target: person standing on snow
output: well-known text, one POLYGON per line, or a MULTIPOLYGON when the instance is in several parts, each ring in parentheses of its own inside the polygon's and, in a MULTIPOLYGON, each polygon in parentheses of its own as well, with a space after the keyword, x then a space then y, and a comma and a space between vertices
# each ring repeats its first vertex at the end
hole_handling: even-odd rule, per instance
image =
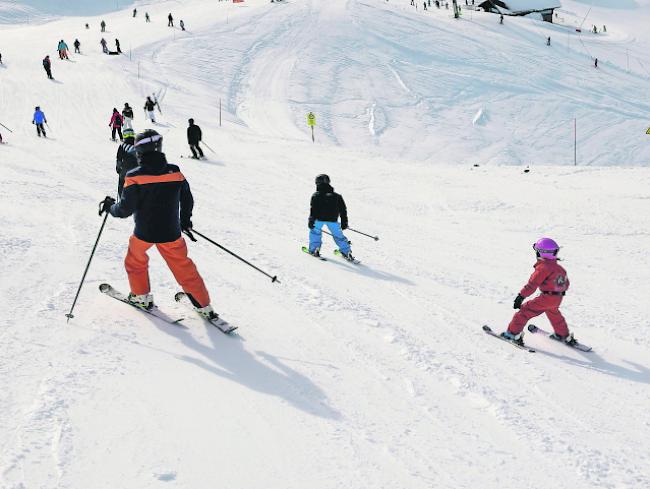
POLYGON ((73 44, 75 48, 75 53, 79 53, 80 55, 80 46, 81 44, 79 40, 77 39, 75 39, 75 42, 73 44))
POLYGON ((506 331, 500 334, 504 338, 523 345, 523 330, 527 322, 531 319, 545 313, 554 330, 553 338, 571 344, 576 341, 568 329, 566 321, 559 310, 560 305, 570 285, 566 270, 558 264, 557 254, 560 246, 553 240, 549 238, 542 238, 532 245, 538 259, 534 267, 535 271, 514 301, 513 309, 519 309, 512 319, 506 331), (524 299, 533 294, 538 288, 542 294, 524 303, 524 299))
POLYGON ((67 52, 69 48, 68 47, 64 40, 61 40, 58 45, 58 49, 59 55, 61 60, 65 59, 69 59, 67 52))
POLYGON ((36 125, 37 131, 37 136, 41 138, 41 135, 46 138, 46 133, 43 124, 46 124, 47 122, 45 115, 41 110, 39 106, 36 105, 32 123, 36 125))
POLYGON ((134 215, 135 229, 130 239, 125 264, 130 286, 129 301, 140 308, 150 309, 154 304, 149 281, 147 250, 155 246, 166 262, 179 284, 188 296, 198 313, 210 320, 218 317, 210 304, 210 297, 203 280, 189 256, 186 243, 181 231, 191 232, 192 226, 191 218, 193 207, 193 199, 189 184, 177 166, 168 163, 162 150, 163 137, 155 131, 149 129, 135 136, 135 147, 139 166, 126 174, 124 189, 119 203, 115 203, 115 199, 107 197, 101 202, 100 213, 108 212, 115 217, 124 218, 134 215))
POLYGON ((125 128, 123 142, 118 149, 116 157, 116 171, 119 175, 118 182, 118 197, 121 196, 123 190, 126 173, 138 166, 138 163, 134 146, 135 140, 135 132, 131 129, 125 128))
POLYGON ((128 129, 133 129, 132 123, 134 116, 133 110, 132 109, 127 102, 124 105, 124 109, 122 110, 122 114, 124 125, 125 130, 128 129))
POLYGON ((148 13, 149 12, 145 12, 145 19, 146 23, 149 23, 150 21, 150 17, 148 13))
POLYGON ((137 15, 137 10, 135 7, 133 10, 133 17, 134 19, 137 15))
POLYGON ((100 44, 102 47, 102 49, 103 53, 108 54, 107 42, 103 37, 100 42, 100 44))
POLYGON ((202 134, 201 130, 199 126, 194 124, 194 119, 191 118, 188 120, 189 126, 187 129, 187 139, 194 159, 204 158, 204 154, 199 144, 202 139, 202 134))
POLYGON ((101 30, 101 32, 105 32, 106 24, 104 20, 102 20, 100 24, 101 30))
POLYGON ((156 123, 155 118, 155 107, 157 104, 157 102, 155 102, 148 96, 144 106, 145 111, 152 123, 156 123))
POLYGON ((184 30, 185 32, 185 25, 183 20, 181 19, 179 24, 183 32, 184 30))
POLYGON ((309 253, 316 256, 320 256, 320 249, 322 242, 322 228, 325 224, 333 236, 335 242, 344 258, 349 261, 354 261, 351 251, 349 241, 343 234, 342 230, 347 229, 348 225, 347 209, 343 198, 340 194, 336 193, 331 185, 329 176, 325 174, 321 174, 315 178, 316 192, 312 195, 310 205, 310 213, 308 221, 308 226, 310 230, 309 237, 309 253), (340 215, 341 223, 337 222, 340 215))
POLYGON ((116 49, 117 53, 122 54, 119 38, 118 40, 116 37, 115 41, 116 49))
POLYGON ((122 130, 121 130, 123 123, 122 117, 119 112, 115 107, 114 109, 109 123, 109 127, 112 127, 112 131, 111 140, 116 141, 115 137, 116 131, 119 135, 120 140, 123 140, 122 130))
POLYGON ((169 12, 168 19, 168 27, 174 27, 172 14, 170 13, 169 12))
POLYGON ((42 63, 47 75, 49 79, 54 79, 51 72, 51 61, 49 57, 49 55, 48 55, 43 59, 42 63))

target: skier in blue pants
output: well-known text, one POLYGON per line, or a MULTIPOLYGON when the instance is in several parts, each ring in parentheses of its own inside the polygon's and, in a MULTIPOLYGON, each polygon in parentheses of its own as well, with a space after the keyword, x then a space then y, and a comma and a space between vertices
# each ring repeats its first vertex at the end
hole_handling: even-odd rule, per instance
POLYGON ((320 256, 320 249, 322 242, 322 227, 326 225, 334 238, 334 240, 344 258, 350 261, 354 260, 348 239, 344 236, 343 232, 348 226, 348 219, 346 206, 342 196, 334 191, 330 184, 330 179, 328 175, 323 174, 316 176, 315 183, 318 190, 311 196, 310 213, 308 224, 310 230, 309 237, 309 252, 314 255, 320 256), (342 220, 339 225, 339 215, 342 220))

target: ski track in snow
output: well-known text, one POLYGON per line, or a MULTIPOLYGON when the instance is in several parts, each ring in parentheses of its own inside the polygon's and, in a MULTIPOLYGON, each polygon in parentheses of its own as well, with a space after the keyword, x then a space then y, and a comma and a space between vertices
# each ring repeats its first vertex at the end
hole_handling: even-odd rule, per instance
MULTIPOLYGON (((647 249, 650 245, 648 179, 644 168, 540 166, 540 162, 567 163, 573 116, 579 111, 580 163, 637 164, 648 159, 647 141, 627 135, 645 130, 647 108, 638 75, 607 67, 596 75, 577 49, 549 50, 539 41, 551 26, 511 18, 503 30, 489 14, 474 13, 472 22, 455 23, 444 11, 414 12, 403 1, 287 2, 247 1, 244 5, 191 0, 181 12, 189 31, 167 29, 165 16, 182 8, 178 2, 150 3, 151 25, 122 12, 106 14, 110 38, 119 36, 133 58, 101 56, 97 28, 86 32, 79 17, 1 30, 0 39, 6 69, 0 72, 1 121, 14 127, 1 151, 3 168, 0 261, 4 274, 0 289, 8 314, 0 323, 0 481, 2 489, 199 487, 338 488, 526 488, 649 488, 648 359, 647 249), (222 316, 240 329, 230 338, 204 324, 171 298, 178 288, 160 257, 152 251, 150 276, 161 310, 186 317, 183 328, 162 323, 96 292, 101 281, 128 288, 122 262, 132 222, 109 220, 72 321, 64 321, 100 223, 96 202, 115 191, 114 144, 107 141, 110 110, 128 101, 134 108, 136 130, 145 127, 139 104, 157 92, 163 109, 158 124, 169 160, 186 153, 186 118, 194 116, 215 153, 205 162, 180 161, 195 195, 194 226, 282 280, 277 285, 202 241, 189 247, 222 316), (536 336, 525 337, 538 352, 529 355, 487 337, 479 328, 486 322, 499 331, 510 321, 513 296, 531 272, 530 241, 546 233, 559 239, 572 284, 562 308, 578 338, 596 347, 587 355, 536 336), (324 236, 325 263, 299 252, 307 237, 306 215, 314 174, 328 172, 349 206, 351 225, 381 235, 379 242, 348 232, 362 265, 354 266, 332 255, 333 243, 324 236), (53 65, 58 84, 46 80, 38 61, 63 31, 81 39, 83 55, 53 65), (44 107, 54 140, 36 139, 29 117, 34 104, 44 107), (311 143, 305 116, 312 109, 317 115, 317 145, 311 143), (476 132, 471 122, 479 109, 489 116, 476 132), (488 164, 526 162, 532 170, 488 164)), ((611 45, 627 42, 641 49, 646 41, 614 32, 611 45)))

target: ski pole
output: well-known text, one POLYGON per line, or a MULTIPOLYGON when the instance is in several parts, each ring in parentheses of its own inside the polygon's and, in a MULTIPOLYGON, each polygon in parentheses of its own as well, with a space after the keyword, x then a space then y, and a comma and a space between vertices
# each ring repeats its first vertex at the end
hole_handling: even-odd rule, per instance
POLYGON ((379 238, 378 236, 373 236, 360 231, 356 230, 352 228, 346 228, 350 231, 366 236, 371 238, 378 242, 379 238))
POLYGON ((276 276, 272 276, 249 262, 228 249, 199 232, 194 229, 190 231, 183 231, 191 240, 195 242, 197 241, 193 234, 196 234, 204 239, 214 245, 238 259, 243 262, 250 266, 256 270, 269 278, 274 282, 280 283, 276 276))
POLYGON ((203 141, 200 142, 204 144, 203 145, 207 147, 212 153, 216 154, 216 153, 208 144, 203 141))
MULTIPOLYGON (((74 317, 72 313, 74 309, 81 290, 83 285, 92 260, 97 247, 109 214, 108 211, 104 218, 94 245, 85 269, 80 283, 75 296, 73 303, 69 312, 66 316, 68 318, 67 322, 74 317)), ((101 208, 101 202, 100 204, 100 210, 101 208)))
POLYGON ((1 126, 7 130, 11 133, 13 133, 13 131, 3 124, 1 122, 0 125, 1 126))
MULTIPOLYGON (((334 235, 326 230, 322 229, 321 230, 322 234, 323 233, 331 236, 334 237, 334 235)), ((348 244, 352 245, 352 242, 346 238, 348 244)))
POLYGON ((45 122, 45 124, 48 128, 48 129, 51 133, 51 128, 47 122, 45 122))

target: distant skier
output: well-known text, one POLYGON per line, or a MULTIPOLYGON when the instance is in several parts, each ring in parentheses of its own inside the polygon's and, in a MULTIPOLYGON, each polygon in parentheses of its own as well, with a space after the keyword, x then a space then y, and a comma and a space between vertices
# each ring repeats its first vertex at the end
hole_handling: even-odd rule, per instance
POLYGON ((423 3, 423 6, 424 10, 427 10, 427 4, 425 0, 423 3))
POLYGON ((101 32, 105 32, 106 28, 106 24, 104 20, 102 20, 100 24, 101 30, 101 32))
POLYGON ((134 215, 136 229, 129 240, 128 251, 124 262, 131 290, 128 298, 134 305, 149 310, 154 304, 149 280, 147 251, 155 245, 179 284, 191 300, 197 312, 209 319, 218 317, 211 306, 208 291, 192 260, 188 256, 187 246, 181 232, 192 230, 191 218, 193 206, 193 197, 188 183, 178 167, 168 163, 162 150, 163 137, 155 131, 149 129, 135 136, 135 147, 139 166, 126 174, 124 189, 119 203, 107 196, 101 203, 100 213, 108 212, 115 217, 124 218, 134 215))
POLYGON ((157 104, 157 102, 155 102, 148 96, 144 106, 144 109, 148 117, 151 121, 151 122, 156 123, 155 118, 155 108, 157 104))
POLYGON ((598 68, 598 58, 595 58, 595 60, 594 64, 595 68, 598 68))
POLYGON ((81 44, 79 40, 77 39, 76 38, 74 44, 75 49, 75 53, 79 53, 80 55, 80 46, 81 44))
POLYGON ((184 30, 185 32, 185 25, 183 20, 181 19, 179 24, 183 32, 184 30))
POLYGON ((121 54, 122 53, 119 39, 116 38, 115 41, 116 49, 117 53, 121 54))
POLYGON ((0 65, 3 64, 2 59, 2 53, 0 53, 0 65))
POLYGON ((322 228, 325 224, 333 236, 335 242, 344 258, 349 261, 354 261, 351 251, 349 241, 344 235, 342 231, 348 228, 348 222, 347 209, 343 198, 340 194, 336 193, 331 185, 329 176, 325 174, 321 174, 315 178, 316 192, 312 195, 310 205, 310 213, 308 221, 308 226, 310 230, 309 237, 309 252, 316 256, 320 256, 320 249, 322 242, 322 228), (340 215, 341 223, 337 222, 340 215))
POLYGON ((118 182, 118 198, 122 193, 126 174, 131 170, 137 167, 138 165, 134 144, 135 140, 135 135, 132 129, 125 128, 123 141, 118 149, 116 157, 116 171, 119 175, 118 182))
POLYGON ((124 121, 125 135, 127 129, 133 129, 132 123, 134 116, 134 114, 132 108, 130 107, 128 103, 125 103, 122 111, 123 123, 124 121))
POLYGON ((137 10, 135 7, 133 10, 133 17, 134 19, 137 15, 137 10))
POLYGON ((36 106, 34 114, 32 123, 36 125, 37 131, 37 136, 41 138, 41 135, 46 138, 46 133, 43 125, 47 123, 47 120, 45 116, 44 112, 41 111, 40 106, 36 106))
POLYGON ((47 75, 49 79, 54 79, 52 75, 51 68, 51 61, 49 57, 49 55, 48 55, 43 59, 42 63, 47 75))
POLYGON ((102 47, 102 49, 103 53, 108 54, 109 51, 107 47, 107 42, 103 37, 100 42, 100 44, 102 47))
POLYGON ((173 21, 173 17, 171 13, 169 13, 168 18, 168 27, 174 27, 173 21))
POLYGON ((507 330, 500 335, 509 340, 523 345, 523 330, 527 322, 531 319, 545 313, 554 330, 554 338, 570 344, 576 343, 573 335, 569 333, 566 321, 560 312, 559 307, 570 284, 565 269, 558 264, 557 254, 560 246, 553 240, 549 238, 542 238, 532 245, 538 259, 534 266, 535 270, 528 282, 522 289, 514 301, 514 309, 519 309, 512 319, 507 330), (541 294, 533 299, 523 303, 524 299, 534 293, 539 288, 541 294))
POLYGON ((504 18, 503 14, 500 14, 499 23, 499 24, 503 24, 504 22, 504 18))
POLYGON ((64 40, 62 40, 58 43, 58 47, 57 47, 60 59, 62 60, 65 59, 69 59, 68 55, 67 53, 69 48, 68 47, 64 40))
POLYGON ((187 129, 187 138, 190 149, 192 153, 192 158, 195 159, 204 158, 204 154, 199 144, 202 139, 202 132, 199 126, 194 123, 194 119, 191 118, 188 120, 189 126, 187 129))
POLYGON ((112 133, 111 137, 112 141, 116 141, 115 137, 117 132, 121 141, 123 139, 122 130, 123 122, 122 117, 118 110, 114 108, 109 124, 112 129, 112 133))
POLYGON ((150 21, 150 17, 148 13, 149 12, 145 12, 145 19, 146 23, 149 23, 150 21))
POLYGON ((551 38, 550 35, 547 39, 547 43, 546 44, 547 46, 551 46, 551 38))

